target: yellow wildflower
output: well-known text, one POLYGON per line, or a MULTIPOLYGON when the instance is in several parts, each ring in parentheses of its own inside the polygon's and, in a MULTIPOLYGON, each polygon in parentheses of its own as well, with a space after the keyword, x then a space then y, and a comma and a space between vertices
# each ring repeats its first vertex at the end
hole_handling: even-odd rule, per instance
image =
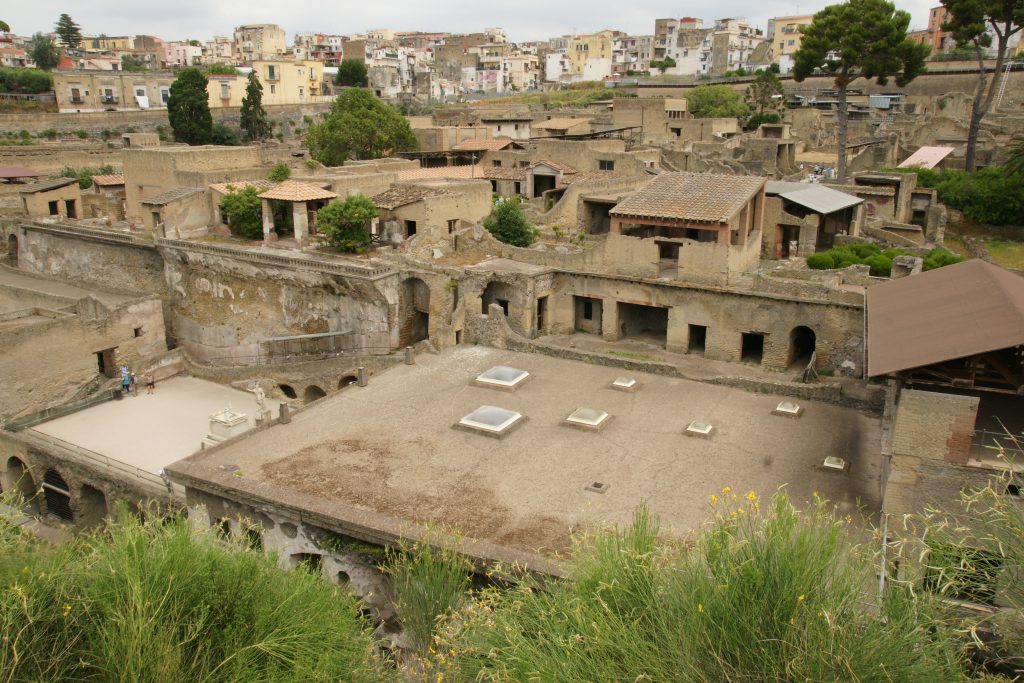
POLYGON ((804 601, 805 599, 805 594, 804 596, 803 594, 798 597, 798 602, 804 601))
POLYGON ((718 499, 716 495, 713 494, 709 496, 709 498, 711 505, 715 505, 718 499))
POLYGON ((746 495, 746 499, 750 502, 752 502, 756 501, 757 497, 756 493, 752 490, 750 490, 746 495))
POLYGON ((704 610, 702 603, 698 603, 698 611, 703 614, 704 610))
POLYGON ((66 619, 70 612, 71 612, 72 608, 70 604, 65 603, 63 606, 63 617, 66 619))
POLYGON ((721 491, 723 495, 727 495, 731 492, 732 488, 728 486, 724 486, 721 491))

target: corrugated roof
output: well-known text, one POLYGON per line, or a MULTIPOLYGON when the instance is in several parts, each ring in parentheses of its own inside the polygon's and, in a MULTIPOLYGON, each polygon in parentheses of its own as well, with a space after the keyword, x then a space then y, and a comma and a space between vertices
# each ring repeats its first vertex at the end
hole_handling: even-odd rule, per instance
POLYGON ((242 180, 223 183, 218 183, 209 185, 210 190, 223 194, 228 194, 245 188, 251 186, 261 191, 274 187, 275 183, 273 181, 261 179, 255 180, 242 180))
POLYGON ((872 286, 867 291, 868 349, 868 375, 877 376, 1024 344, 1024 278, 984 261, 975 259, 872 286))
POLYGON ((95 185, 102 186, 110 186, 125 185, 124 174, 109 174, 107 175, 95 175, 91 176, 92 181, 95 185))
POLYGON ((830 214, 863 203, 864 199, 818 184, 806 183, 800 188, 779 193, 780 197, 805 207, 820 214, 830 214))
POLYGON ((151 198, 143 199, 141 203, 147 205, 151 205, 162 206, 203 192, 203 190, 196 188, 182 187, 178 187, 151 198))
POLYGON ((62 188, 77 182, 77 178, 66 178, 62 177, 60 178, 50 179, 31 184, 20 190, 20 194, 32 194, 40 192, 44 192, 62 188))
POLYGON ((295 180, 286 180, 258 196, 262 199, 277 200, 297 202, 332 199, 337 198, 338 194, 320 187, 314 184, 295 180))
POLYGON ((444 189, 415 186, 396 186, 384 192, 375 195, 371 199, 378 208, 390 210, 416 202, 428 197, 449 194, 444 189))
POLYGON ((583 124, 589 124, 591 119, 587 118, 573 118, 563 117, 561 118, 556 118, 532 124, 532 128, 537 129, 564 130, 583 124))
POLYGON ((918 167, 929 169, 933 169, 955 150, 955 147, 943 146, 923 146, 916 151, 908 158, 898 165, 899 168, 918 167))
POLYGON ((612 215, 626 217, 725 223, 762 189, 766 180, 761 177, 682 172, 662 173, 645 187, 631 195, 611 210, 612 215))
POLYGON ((496 151, 505 149, 513 145, 514 141, 510 138, 504 137, 499 138, 487 139, 474 139, 466 140, 451 147, 452 151, 496 151))

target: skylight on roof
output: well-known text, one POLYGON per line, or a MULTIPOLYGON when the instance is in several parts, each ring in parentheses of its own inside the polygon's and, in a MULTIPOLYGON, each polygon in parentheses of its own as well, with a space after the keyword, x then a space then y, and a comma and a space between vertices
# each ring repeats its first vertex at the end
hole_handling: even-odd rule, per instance
POLYGON ((518 412, 495 406, 483 405, 461 418, 455 426, 460 428, 494 437, 501 438, 523 420, 523 415, 518 412))
POLYGON ((606 424, 610 417, 608 413, 604 411, 596 409, 581 407, 576 410, 567 417, 563 423, 568 426, 595 431, 600 431, 606 424))
POLYGON ((514 391, 526 381, 531 375, 526 371, 506 366, 495 366, 477 376, 474 381, 475 385, 507 391, 514 391))

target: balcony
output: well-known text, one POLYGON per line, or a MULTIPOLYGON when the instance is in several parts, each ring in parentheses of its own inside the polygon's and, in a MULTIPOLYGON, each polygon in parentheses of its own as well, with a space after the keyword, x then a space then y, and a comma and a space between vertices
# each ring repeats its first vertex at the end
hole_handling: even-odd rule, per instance
POLYGON ((119 100, 118 96, 110 95, 103 95, 100 99, 102 104, 118 104, 119 100))
POLYGON ((72 104, 82 104, 84 103, 84 99, 80 96, 72 96, 70 100, 72 104))

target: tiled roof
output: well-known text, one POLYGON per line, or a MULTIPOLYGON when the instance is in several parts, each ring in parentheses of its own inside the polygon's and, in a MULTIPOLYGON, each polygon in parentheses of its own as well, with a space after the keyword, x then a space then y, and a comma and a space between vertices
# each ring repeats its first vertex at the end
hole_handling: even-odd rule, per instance
POLYGON ((296 202, 338 198, 337 194, 329 190, 324 189, 314 184, 292 180, 286 180, 267 191, 259 195, 261 199, 279 200, 296 202))
POLYGON ((0 167, 0 178, 9 178, 13 179, 18 178, 35 178, 42 177, 44 174, 29 168, 14 166, 8 166, 6 167, 0 167))
POLYGON ((766 181, 763 177, 681 172, 663 173, 645 187, 631 195, 612 209, 611 215, 628 217, 722 223, 726 222, 762 189, 766 181))
POLYGON ((419 201, 427 197, 449 194, 445 191, 437 188, 414 186, 396 186, 384 192, 375 195, 371 199, 378 208, 390 210, 419 201))
POLYGON ((474 139, 466 140, 451 147, 452 151, 496 151, 505 149, 513 145, 513 139, 505 137, 489 139, 474 139))
POLYGON ((196 188, 178 187, 151 198, 143 199, 141 203, 147 205, 151 205, 162 206, 203 192, 203 190, 196 188))
POLYGON ((565 130, 583 124, 589 124, 590 118, 564 118, 553 118, 549 120, 538 122, 531 126, 535 129, 565 130))
POLYGON ((418 168, 400 171, 397 173, 399 181, 433 179, 462 179, 481 178, 485 177, 481 165, 470 165, 439 167, 418 168))
POLYGON ((61 178, 50 179, 31 184, 20 190, 20 194, 33 194, 35 193, 49 191, 67 186, 77 182, 77 179, 61 177, 61 178))
POLYGON ((621 179, 627 177, 627 174, 611 171, 592 171, 567 175, 563 179, 563 184, 579 184, 591 181, 602 180, 621 179))
POLYGON ((531 169, 539 165, 545 165, 550 167, 565 174, 574 174, 578 172, 576 169, 566 164, 560 163, 547 159, 543 159, 531 165, 531 169))
POLYGON ((95 185, 102 186, 110 186, 125 185, 124 174, 109 174, 107 175, 95 175, 91 176, 92 181, 95 185))
POLYGON ((228 194, 251 186, 261 191, 267 190, 276 184, 272 181, 261 179, 255 180, 241 180, 222 183, 211 184, 208 189, 223 194, 228 194))
POLYGON ((490 179, 521 181, 525 181, 527 173, 525 168, 519 168, 511 167, 507 168, 501 167, 486 167, 483 172, 485 178, 490 179))

